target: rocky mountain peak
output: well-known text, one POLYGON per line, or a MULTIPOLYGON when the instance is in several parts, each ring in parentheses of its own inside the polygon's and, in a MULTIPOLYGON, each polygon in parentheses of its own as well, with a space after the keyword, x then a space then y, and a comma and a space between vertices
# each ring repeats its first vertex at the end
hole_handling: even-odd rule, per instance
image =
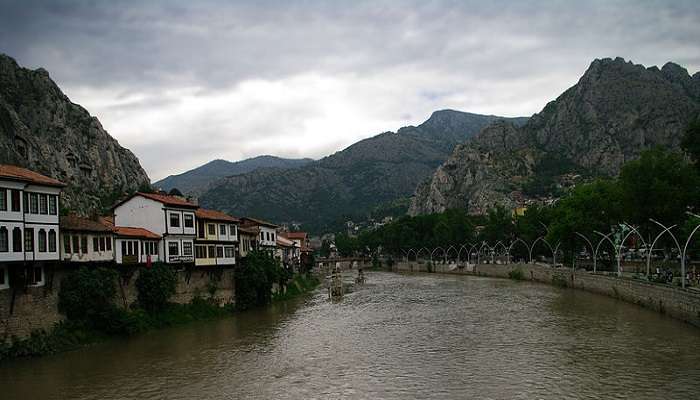
POLYGON ((137 158, 128 150, 122 147, 103 128, 99 121, 83 108, 73 103, 51 79, 48 72, 42 68, 31 70, 20 67, 16 61, 7 55, 0 55, 0 162, 18 165, 32 169, 67 183, 62 204, 84 214, 92 212, 122 193, 132 191, 149 182, 149 178, 141 167, 137 158))

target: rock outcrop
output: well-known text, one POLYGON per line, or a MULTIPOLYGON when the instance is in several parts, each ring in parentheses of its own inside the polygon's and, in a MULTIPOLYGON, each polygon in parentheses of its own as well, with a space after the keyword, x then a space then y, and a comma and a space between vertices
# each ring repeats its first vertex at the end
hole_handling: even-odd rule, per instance
POLYGON ((443 211, 450 208, 465 208, 474 213, 482 213, 497 204, 511 207, 522 201, 523 188, 529 183, 544 176, 560 176, 573 173, 585 176, 616 176, 626 161, 636 158, 642 150, 658 145, 674 149, 678 148, 684 130, 688 123, 700 110, 700 72, 691 77, 685 69, 670 62, 662 68, 642 66, 617 58, 595 60, 577 84, 546 105, 540 113, 533 115, 521 128, 505 123, 490 125, 473 138, 458 146, 444 164, 440 166, 430 179, 420 184, 412 200, 409 214, 413 215, 443 211))
POLYGON ((43 69, 31 70, 20 67, 12 57, 0 54, 0 162, 23 166, 60 180, 67 184, 62 200, 62 206, 84 214, 97 210, 123 193, 135 190, 149 183, 149 178, 132 152, 124 148, 104 130, 97 118, 90 115, 88 111, 71 101, 50 78, 48 72, 43 69))

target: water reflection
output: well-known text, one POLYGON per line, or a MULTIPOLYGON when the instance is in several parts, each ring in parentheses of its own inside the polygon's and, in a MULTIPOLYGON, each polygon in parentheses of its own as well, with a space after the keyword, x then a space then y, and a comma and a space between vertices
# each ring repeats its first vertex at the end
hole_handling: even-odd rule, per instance
POLYGON ((367 284, 338 303, 329 303, 323 290, 312 297, 238 315, 230 319, 155 332, 42 359, 17 361, 0 366, 0 385, 3 399, 126 399, 149 398, 178 399, 205 398, 351 399, 476 398, 492 399, 587 398, 680 399, 694 398, 700 388, 700 332, 696 329, 639 307, 596 295, 523 282, 471 277, 370 273, 367 284))

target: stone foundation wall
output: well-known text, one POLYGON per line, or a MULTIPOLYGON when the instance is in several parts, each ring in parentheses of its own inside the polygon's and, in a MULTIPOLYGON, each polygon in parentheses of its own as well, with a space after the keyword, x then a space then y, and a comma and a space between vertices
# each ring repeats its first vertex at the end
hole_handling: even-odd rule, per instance
MULTIPOLYGON (((41 287, 32 287, 16 291, 13 305, 13 289, 0 289, 0 342, 15 336, 22 338, 29 336, 32 331, 40 329, 48 330, 56 323, 65 318, 58 311, 58 294, 61 281, 70 270, 64 269, 46 269, 46 284, 41 287)), ((235 295, 234 269, 212 270, 196 269, 177 272, 178 281, 176 293, 170 300, 176 303, 187 303, 197 296, 210 298, 210 289, 214 289, 214 297, 220 305, 234 303, 235 295)), ((125 279, 120 279, 115 301, 119 307, 129 307, 137 301, 137 293, 135 282, 138 276, 137 270, 132 275, 125 279)))
MULTIPOLYGON (((566 283, 567 287, 574 288, 604 295, 639 305, 668 315, 696 326, 700 327, 700 292, 692 290, 635 280, 618 278, 614 276, 592 274, 582 270, 573 271, 567 268, 552 268, 546 265, 530 264, 482 264, 453 269, 454 266, 440 264, 432 266, 433 272, 485 276, 503 278, 508 278, 509 272, 518 267, 523 271, 525 279, 549 284, 566 283)), ((427 272, 427 264, 415 262, 398 262, 393 270, 404 272, 427 272)))

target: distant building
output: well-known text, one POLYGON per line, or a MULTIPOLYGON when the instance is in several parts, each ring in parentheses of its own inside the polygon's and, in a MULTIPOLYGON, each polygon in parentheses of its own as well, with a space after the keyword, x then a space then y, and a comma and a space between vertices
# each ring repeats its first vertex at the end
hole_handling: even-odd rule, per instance
POLYGON ((277 244, 277 231, 278 226, 269 222, 249 217, 243 217, 241 220, 241 226, 247 228, 247 229, 254 228, 258 230, 257 249, 268 251, 273 255, 277 244))
POLYGON ((259 229, 255 227, 244 227, 242 226, 238 228, 239 239, 238 252, 238 257, 242 259, 246 257, 249 253, 257 248, 257 241, 259 237, 259 229))
POLYGON ((179 197, 161 194, 136 192, 137 193, 119 203, 113 208, 114 222, 116 227, 123 228, 141 228, 162 238, 159 242, 157 254, 163 254, 163 261, 170 264, 194 263, 194 240, 196 236, 195 213, 198 206, 179 197))
POLYGON ((236 244, 238 241, 238 225, 240 220, 225 213, 219 211, 200 208, 195 211, 197 222, 197 237, 195 243, 195 263, 197 266, 212 265, 226 265, 233 266, 236 262, 236 244))

